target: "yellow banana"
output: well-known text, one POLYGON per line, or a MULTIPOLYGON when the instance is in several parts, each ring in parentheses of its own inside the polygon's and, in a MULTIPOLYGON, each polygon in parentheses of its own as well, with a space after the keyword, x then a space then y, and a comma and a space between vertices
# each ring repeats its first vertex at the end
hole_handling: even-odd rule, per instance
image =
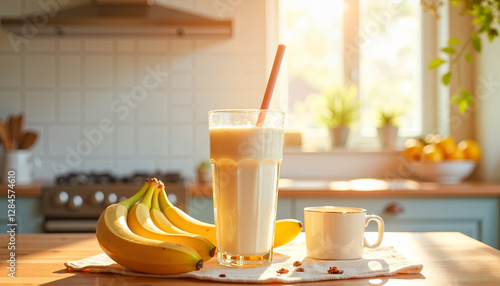
POLYGON ((190 216, 186 213, 169 202, 164 188, 159 194, 158 193, 160 206, 167 219, 171 222, 177 227, 187 232, 203 236, 216 245, 216 235, 215 226, 211 224, 200 221, 190 216))
MULTIPOLYGON (((158 193, 160 206, 167 219, 177 227, 185 231, 204 236, 214 244, 216 245, 216 236, 215 225, 200 221, 190 216, 180 209, 170 203, 164 189, 158 193)), ((282 219, 280 220, 276 220, 275 229, 274 248, 285 244, 296 238, 303 228, 303 224, 299 220, 291 219, 282 219)))
POLYGON ((297 237, 300 233, 304 225, 299 220, 293 219, 282 219, 276 221, 275 227, 274 248, 288 243, 297 237))
POLYGON ((143 194, 146 189, 144 186, 136 195, 118 204, 114 204, 107 207, 100 216, 96 228, 96 236, 99 244, 105 253, 112 259, 119 264, 131 270, 147 273, 158 274, 172 274, 183 273, 201 269, 203 265, 203 260, 195 250, 187 246, 145 238, 134 234, 128 227, 126 222, 128 210, 143 194))
POLYGON ((151 209, 150 210, 150 215, 153 222, 158 228, 168 233, 177 234, 189 234, 189 233, 177 227, 168 220, 165 215, 161 210, 159 206, 158 197, 158 193, 162 190, 159 188, 157 188, 153 196, 151 209))
POLYGON ((209 240, 202 236, 190 233, 184 234, 174 234, 165 232, 158 228, 153 222, 150 215, 150 208, 153 195, 157 188, 157 183, 150 183, 149 189, 141 202, 132 206, 132 207, 128 213, 127 222, 130 229, 136 234, 150 239, 154 239, 162 241, 181 244, 192 248, 197 251, 200 256, 206 261, 213 257, 215 252, 216 248, 209 240))

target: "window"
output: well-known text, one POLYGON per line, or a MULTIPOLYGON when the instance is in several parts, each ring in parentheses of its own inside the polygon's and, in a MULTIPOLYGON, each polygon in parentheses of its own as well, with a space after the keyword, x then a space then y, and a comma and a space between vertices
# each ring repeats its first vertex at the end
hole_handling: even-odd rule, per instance
POLYGON ((320 0, 311 1, 303 0, 280 1, 280 14, 281 18, 280 35, 283 42, 287 44, 288 73, 287 106, 289 128, 302 130, 304 143, 322 148, 328 145, 328 130, 316 120, 317 111, 314 102, 320 92, 331 87, 358 86, 358 98, 361 104, 360 115, 350 134, 350 143, 356 147, 377 146, 376 129, 378 109, 395 109, 405 111, 400 120, 400 136, 419 136, 422 132, 422 100, 420 78, 422 72, 421 47, 421 33, 420 0, 346 0, 342 1, 320 0))

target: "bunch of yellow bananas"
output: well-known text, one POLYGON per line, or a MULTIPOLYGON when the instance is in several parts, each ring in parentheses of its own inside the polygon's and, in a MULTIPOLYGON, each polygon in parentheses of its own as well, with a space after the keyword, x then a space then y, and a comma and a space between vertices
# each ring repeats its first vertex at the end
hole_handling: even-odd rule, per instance
MULTIPOLYGON (((101 215, 98 221, 96 229, 96 236, 100 246, 108 256, 121 265, 134 271, 157 274, 171 274, 182 273, 201 269, 204 261, 213 257, 216 249, 216 238, 215 225, 206 223, 195 219, 169 202, 163 183, 155 178, 150 178, 136 194, 124 201, 108 206, 101 215)), ((294 219, 276 220, 274 246, 275 247, 288 243, 296 237, 302 230, 302 223, 294 219)))

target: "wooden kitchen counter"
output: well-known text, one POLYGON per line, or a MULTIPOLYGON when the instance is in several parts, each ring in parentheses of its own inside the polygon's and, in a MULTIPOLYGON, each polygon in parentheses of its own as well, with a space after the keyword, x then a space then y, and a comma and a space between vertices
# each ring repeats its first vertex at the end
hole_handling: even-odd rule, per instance
MULTIPOLYGON (((303 285, 444 285, 499 285, 500 279, 500 251, 462 234, 454 232, 439 233, 435 232, 423 233, 395 233, 387 232, 384 237, 383 245, 392 245, 412 262, 424 264, 424 268, 420 274, 400 274, 388 277, 304 283, 303 285)), ((188 279, 172 279, 140 278, 109 274, 96 274, 66 270, 64 262, 68 260, 76 260, 97 254, 102 252, 98 245, 94 234, 20 234, 16 236, 16 278, 7 277, 6 261, 8 254, 7 246, 9 237, 4 234, 0 235, 0 255, 1 259, 0 280, 0 285, 151 285, 206 285, 226 285, 230 283, 218 283, 188 279)))
MULTIPOLYGON (((31 184, 25 185, 15 185, 14 189, 16 197, 40 197, 42 193, 42 189, 44 184, 46 184, 46 182, 42 182, 36 181, 31 184)), ((0 185, 0 196, 7 197, 8 193, 8 188, 6 183, 4 183, 0 185)))
MULTIPOLYGON (((321 180, 299 180, 283 178, 279 182, 279 197, 326 197, 330 196, 341 197, 453 197, 476 197, 480 196, 493 197, 500 197, 500 183, 491 183, 467 181, 457 184, 443 184, 405 179, 384 180, 378 179, 361 179, 341 181, 321 180)), ((208 197, 212 197, 212 188, 211 184, 206 184, 190 183, 188 187, 191 196, 208 197)))

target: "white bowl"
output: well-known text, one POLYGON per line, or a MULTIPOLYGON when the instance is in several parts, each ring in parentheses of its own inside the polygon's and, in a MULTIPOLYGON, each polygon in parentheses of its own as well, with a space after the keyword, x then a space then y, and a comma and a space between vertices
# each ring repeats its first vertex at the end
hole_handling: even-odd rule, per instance
POLYGON ((448 160, 448 161, 437 162, 421 161, 415 161, 411 162, 412 169, 411 171, 414 177, 427 181, 437 182, 444 184, 456 184, 467 178, 471 174, 477 164, 473 161, 469 160, 457 161, 448 160))

